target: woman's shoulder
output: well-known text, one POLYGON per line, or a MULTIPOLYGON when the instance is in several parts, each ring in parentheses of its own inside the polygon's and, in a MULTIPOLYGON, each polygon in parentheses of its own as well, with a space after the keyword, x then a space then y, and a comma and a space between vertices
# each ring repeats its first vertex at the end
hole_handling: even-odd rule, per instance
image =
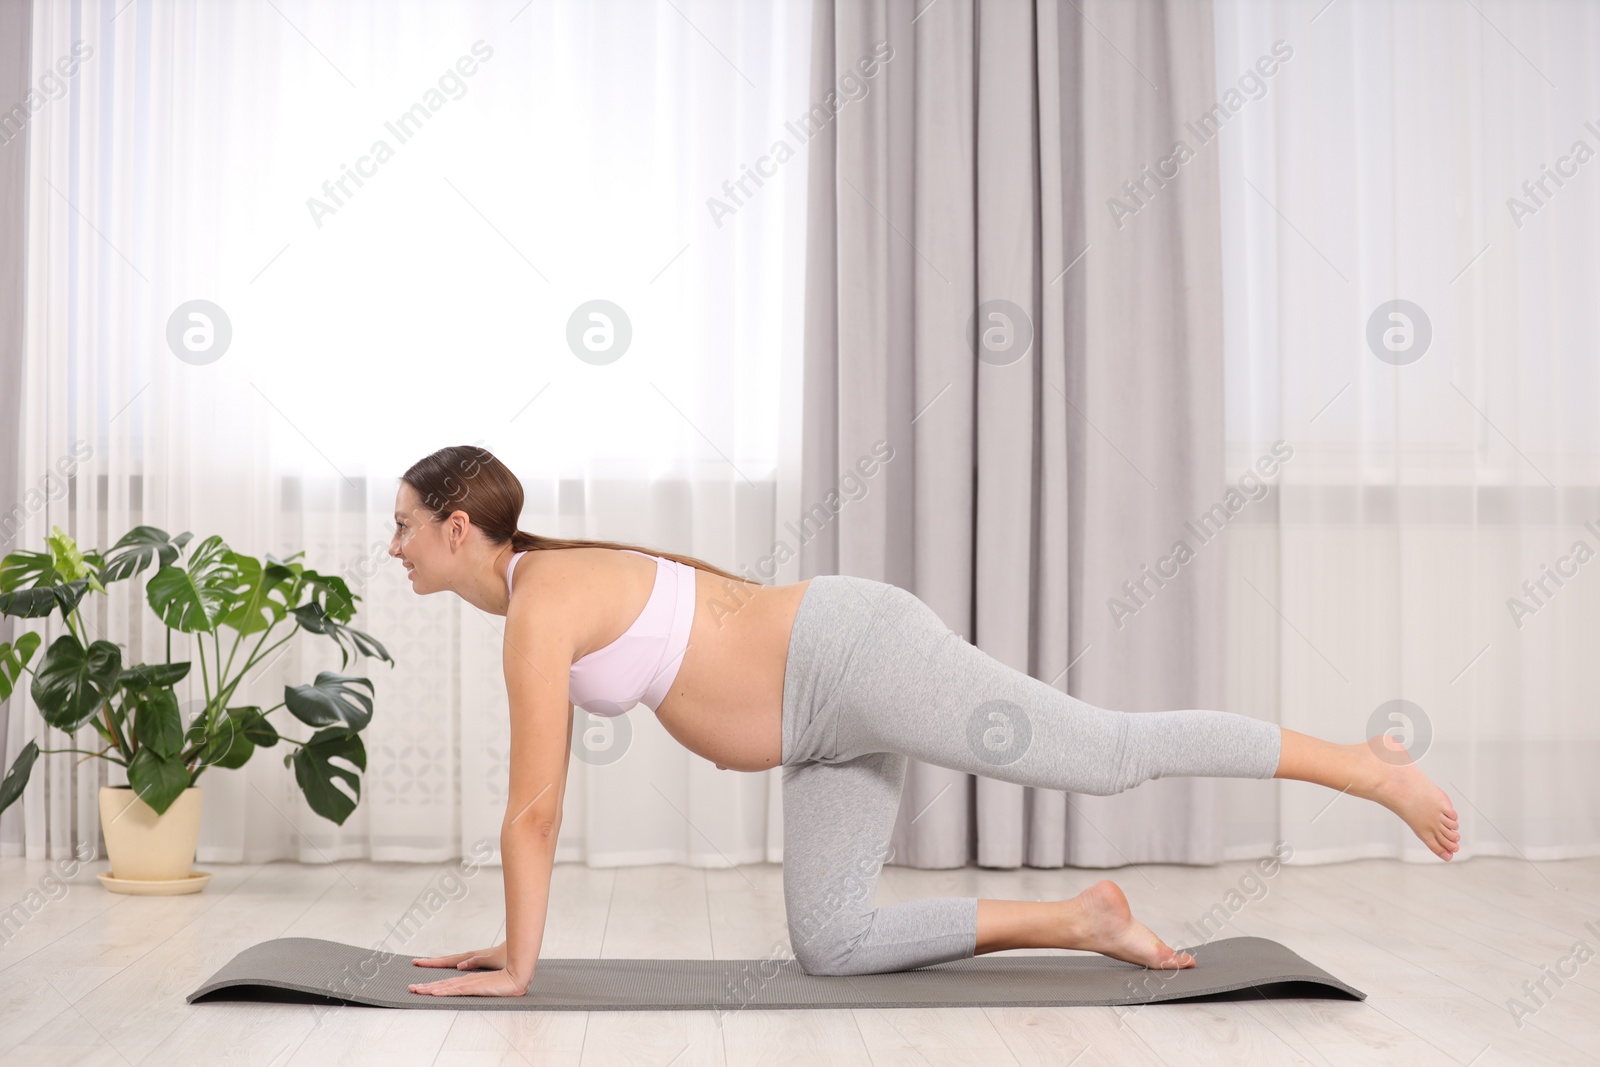
POLYGON ((615 549, 602 545, 588 546, 581 546, 540 548, 523 551, 518 562, 519 574, 522 563, 531 561, 541 570, 556 571, 564 567, 581 569, 612 562, 655 557, 639 550, 620 548, 615 549))
POLYGON ((612 549, 600 545, 526 550, 517 560, 513 568, 512 598, 514 602, 527 596, 546 601, 567 591, 592 592, 595 584, 615 575, 629 574, 630 568, 653 563, 653 556, 622 549, 612 549))
POLYGON ((599 546, 530 550, 517 560, 507 619, 507 632, 559 634, 577 650, 604 645, 604 637, 618 626, 613 616, 624 610, 632 610, 631 618, 638 614, 637 598, 652 594, 654 577, 644 571, 656 568, 652 557, 599 546), (629 567, 637 567, 640 573, 631 573, 629 567))

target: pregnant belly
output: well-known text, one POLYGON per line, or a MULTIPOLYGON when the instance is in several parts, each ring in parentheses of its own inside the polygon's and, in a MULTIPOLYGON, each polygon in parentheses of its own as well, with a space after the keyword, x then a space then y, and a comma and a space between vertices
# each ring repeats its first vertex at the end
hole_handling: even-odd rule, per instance
POLYGON ((758 772, 782 763, 783 679, 793 618, 807 583, 778 586, 734 586, 732 591, 724 588, 725 578, 697 570, 697 604, 691 636, 678 676, 657 711, 657 718, 674 739, 721 769, 758 772))
POLYGON ((746 709, 740 715, 720 716, 697 715, 665 716, 658 712, 657 717, 669 734, 690 750, 710 761, 720 770, 759 771, 780 764, 782 753, 781 706, 777 709, 746 709))

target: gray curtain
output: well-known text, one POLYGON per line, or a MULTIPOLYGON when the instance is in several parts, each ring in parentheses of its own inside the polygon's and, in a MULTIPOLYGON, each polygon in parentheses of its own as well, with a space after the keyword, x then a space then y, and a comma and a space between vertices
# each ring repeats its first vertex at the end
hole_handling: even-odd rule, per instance
MULTIPOLYGON (((870 491, 802 550, 802 574, 845 573, 888 581, 916 592, 954 630, 1000 661, 1102 707, 1137 711, 1220 706, 1222 552, 1204 547, 1159 588, 1145 573, 1224 491, 1219 211, 1216 155, 1185 126, 1216 104, 1210 3, 1179 1, 816 0, 812 78, 820 129, 810 144, 803 499, 817 499, 881 437, 895 449, 870 491), (1181 138, 1194 152, 1166 182, 1148 178, 1181 138), (996 326, 996 347, 974 346, 973 316, 983 307, 979 331, 996 326), (1113 597, 1135 612, 1112 615, 1113 597), (1016 305, 990 316, 991 300, 1016 305)), ((1218 862, 1225 832, 1217 780, 1183 778, 1154 781, 1112 798, 1016 786, 912 761, 895 836, 896 861, 920 867, 1111 866, 1144 862, 1218 862)))
MULTIPOLYGON (((15 104, 25 111, 30 82, 31 3, 26 0, 0 0, 0 253, 0 558, 18 548, 13 533, 20 524, 6 521, 21 504, 19 469, 21 440, 20 405, 25 296, 27 139, 23 127, 18 128, 15 104)), ((11 765, 6 742, 11 701, 0 704, 0 778, 11 765)), ((11 641, 15 630, 11 617, 0 615, 0 643, 11 641)))

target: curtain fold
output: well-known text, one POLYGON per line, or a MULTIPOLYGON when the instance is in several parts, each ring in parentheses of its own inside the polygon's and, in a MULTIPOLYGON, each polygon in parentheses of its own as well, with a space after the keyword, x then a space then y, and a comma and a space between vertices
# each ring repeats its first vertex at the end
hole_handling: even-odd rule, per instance
MULTIPOLYGON (((61 95, 29 120, 28 330, 21 368, 21 474, 34 477, 83 438, 93 450, 64 495, 27 517, 12 546, 38 551, 53 524, 101 549, 138 523, 223 537, 239 553, 289 555, 344 578, 361 599, 355 624, 384 642, 397 664, 355 659, 343 672, 372 677, 377 693, 360 805, 342 828, 312 814, 275 749, 236 771, 207 770, 199 861, 441 860, 496 846, 506 798, 508 728, 499 625, 453 596, 415 597, 387 551, 399 474, 441 445, 482 443, 519 475, 527 493, 521 528, 554 536, 620 539, 691 554, 770 583, 796 580, 790 525, 799 513, 797 416, 788 400, 799 362, 806 145, 786 127, 806 110, 810 4, 785 1, 757 8, 722 0, 642 8, 630 3, 212 3, 183 5, 44 0, 34 6, 33 61, 50 65, 80 42, 93 50, 61 95), (175 311, 208 300, 232 329, 227 346, 185 359, 168 340, 175 311), (593 300, 607 300, 616 358, 596 361, 582 335, 593 300)), ((668 862, 715 867, 781 857, 777 775, 724 773, 680 747, 642 706, 614 719, 578 714, 558 858, 599 866, 668 862)), ((52 858, 98 836, 97 791, 113 767, 56 754, 40 758, 26 796, 0 819, 0 854, 52 858)), ((160 661, 164 633, 143 601, 146 574, 86 603, 91 634, 123 643, 130 659, 160 661)), ((340 659, 329 641, 303 633, 249 678, 239 698, 266 708, 340 659)), ((25 687, 12 698, 4 749, 13 755, 32 737, 56 749, 25 687)), ((273 722, 302 740, 310 732, 279 709, 273 722)), ((61 623, 28 622, 52 641, 61 623)))
MULTIPOLYGON (((1107 609, 1107 598, 1166 550, 1171 532, 1222 494, 1221 271, 1215 157, 1193 161, 1132 220, 1120 220, 1101 204, 1171 149, 1171 130, 1215 101, 1209 6, 1184 3, 1046 4, 881 2, 818 5, 813 93, 818 94, 884 47, 893 51, 867 90, 838 113, 830 163, 814 155, 808 244, 807 453, 818 471, 846 463, 881 437, 897 451, 882 488, 807 552, 804 573, 852 573, 910 587, 957 632, 1006 664, 1101 705, 1133 711, 1220 706, 1219 552, 1205 554, 1159 595, 1160 608, 1125 620, 1107 609)), ((912 763, 903 800, 896 854, 915 866, 1111 866, 1144 861, 1214 862, 1223 848, 1219 791, 1210 780, 1164 780, 1115 798, 1071 797, 912 763)))
MULTIPOLYGON (((34 107, 42 107, 49 94, 35 89, 29 50, 31 7, 24 2, 0 6, 0 99, 17 103, 0 117, 0 501, 7 502, 0 519, 0 555, 9 551, 27 503, 22 497, 18 452, 21 443, 22 311, 26 305, 27 233, 27 123, 34 107)), ((0 644, 13 640, 15 630, 9 616, 0 616, 0 644)), ((0 704, 0 737, 5 737, 6 725, 11 717, 10 705, 0 704)))
MULTIPOLYGON (((29 104, 41 106, 50 93, 34 88, 30 59, 31 9, 27 3, 0 4, 0 100, 17 102, 10 111, 0 115, 0 503, 0 557, 14 547, 16 530, 30 505, 51 491, 49 487, 30 486, 31 496, 25 497, 20 471, 20 388, 24 331, 26 255, 27 122, 32 112, 29 104)), ((19 632, 9 617, 0 615, 0 643, 10 643, 19 632)), ((0 742, 5 738, 11 713, 9 702, 0 705, 0 742)), ((42 472, 55 477, 54 485, 60 485, 60 472, 42 472)), ((0 763, 0 775, 8 764, 0 763)))

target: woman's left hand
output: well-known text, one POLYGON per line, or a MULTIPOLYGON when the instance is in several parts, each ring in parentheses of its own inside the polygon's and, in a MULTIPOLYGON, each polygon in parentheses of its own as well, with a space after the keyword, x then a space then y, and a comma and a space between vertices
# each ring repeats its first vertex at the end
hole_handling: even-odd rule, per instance
POLYGON ((414 983, 408 986, 409 991, 416 994, 440 996, 496 996, 515 997, 524 995, 528 983, 512 975, 505 969, 490 971, 479 971, 425 983, 414 983))

